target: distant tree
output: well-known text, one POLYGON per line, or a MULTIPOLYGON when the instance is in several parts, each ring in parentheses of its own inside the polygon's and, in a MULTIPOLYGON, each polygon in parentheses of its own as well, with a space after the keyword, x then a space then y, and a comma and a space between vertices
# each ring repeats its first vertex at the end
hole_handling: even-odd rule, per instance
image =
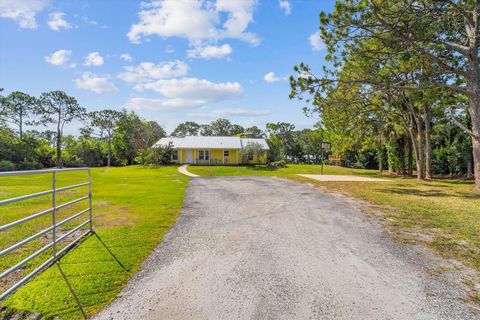
POLYGON ((4 88, 0 88, 0 125, 3 126, 4 124, 4 116, 5 110, 4 110, 6 102, 6 98, 4 97, 2 93, 4 90, 4 88))
POLYGON ((172 133, 171 135, 177 137, 193 136, 197 136, 199 133, 201 126, 195 122, 191 121, 185 121, 187 122, 180 123, 175 129, 172 133))
POLYGON ((256 126, 253 126, 246 129, 245 130, 244 135, 249 138, 263 138, 265 137, 265 133, 260 129, 256 126))
POLYGON ((64 91, 52 91, 50 92, 42 93, 40 97, 40 102, 35 109, 35 113, 38 117, 38 123, 46 125, 47 124, 52 123, 56 125, 56 164, 58 167, 62 167, 62 141, 64 125, 76 119, 83 119, 86 113, 85 108, 81 107, 75 98, 67 95, 64 91))
POLYGON ((140 149, 145 148, 145 138, 141 138, 144 133, 144 124, 138 115, 133 112, 127 113, 125 110, 120 118, 114 131, 112 142, 113 142, 113 149, 115 157, 120 163, 129 165, 134 164, 136 155, 140 149))
POLYGON ((156 143, 157 141, 166 136, 166 131, 155 121, 143 121, 143 131, 145 132, 144 137, 145 135, 145 145, 146 147, 150 147, 156 143))
POLYGON ((23 126, 25 121, 35 108, 36 100, 35 98, 23 92, 16 91, 11 93, 6 97, 2 98, 2 113, 4 118, 18 127, 20 139, 23 139, 23 126))
POLYGON ((112 153, 111 144, 114 130, 119 120, 122 115, 122 113, 118 111, 110 109, 105 109, 105 110, 90 112, 88 115, 90 122, 91 127, 98 129, 100 137, 104 137, 107 141, 107 166, 110 167, 111 163, 111 157, 112 153))
POLYGON ((255 157, 257 158, 264 154, 265 151, 262 146, 258 143, 248 143, 244 148, 240 150, 240 156, 243 163, 248 163, 248 158, 250 155, 255 157))
POLYGON ((156 165, 166 165, 172 163, 172 159, 173 149, 171 144, 165 146, 157 146, 153 148, 146 149, 146 155, 141 157, 143 158, 138 161, 143 165, 145 164, 156 165))
POLYGON ((210 123, 210 127, 212 131, 212 135, 217 136, 227 136, 231 134, 232 125, 230 121, 227 119, 220 118, 210 123))
POLYGON ((34 130, 30 130, 32 131, 29 131, 34 137, 38 139, 45 140, 48 144, 50 146, 54 147, 56 143, 56 132, 51 130, 40 131, 34 130))
POLYGON ((201 136, 212 136, 214 135, 213 130, 211 126, 212 125, 205 124, 200 126, 200 131, 199 131, 201 136))
POLYGON ((142 125, 135 131, 133 138, 133 145, 136 151, 137 156, 140 156, 140 163, 144 164, 145 160, 145 156, 149 151, 152 146, 160 139, 166 136, 166 132, 157 122, 153 121, 142 121, 142 125))
POLYGON ((245 129, 241 126, 237 124, 232 124, 234 125, 231 125, 228 136, 233 136, 242 135, 245 131, 245 129))
POLYGON ((289 147, 293 141, 293 131, 296 127, 292 124, 283 122, 279 122, 277 123, 266 123, 266 127, 270 137, 274 136, 278 137, 281 143, 281 152, 283 159, 287 156, 289 152, 289 147))

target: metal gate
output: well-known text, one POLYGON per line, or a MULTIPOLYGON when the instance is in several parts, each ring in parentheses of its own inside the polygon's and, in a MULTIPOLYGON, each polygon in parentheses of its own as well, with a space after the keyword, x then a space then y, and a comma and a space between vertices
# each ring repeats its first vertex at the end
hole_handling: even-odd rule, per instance
POLYGON ((41 174, 51 174, 52 180, 52 186, 50 190, 24 195, 3 200, 0 200, 0 206, 24 200, 47 195, 51 195, 51 207, 45 210, 20 219, 0 226, 0 237, 4 231, 8 230, 28 221, 47 215, 51 215, 51 225, 47 228, 28 237, 7 248, 0 250, 0 258, 5 255, 42 236, 52 232, 52 241, 26 258, 5 270, 0 273, 0 281, 22 267, 31 260, 50 249, 52 250, 52 255, 32 271, 5 291, 0 294, 0 302, 37 274, 50 266, 54 263, 63 255, 75 246, 82 239, 93 232, 92 217, 92 184, 90 168, 69 168, 67 169, 34 170, 24 171, 0 172, 0 178, 8 176, 15 176, 41 174), (68 171, 88 171, 88 181, 78 184, 57 188, 57 173, 68 171), (74 200, 61 204, 57 204, 57 194, 67 190, 83 187, 88 185, 88 194, 74 200), (57 211, 61 209, 88 199, 88 207, 68 217, 61 221, 57 221, 57 211), (87 214, 87 219, 60 236, 56 235, 59 227, 71 221, 87 214), (73 235, 86 225, 90 225, 87 231, 73 238, 66 246, 59 250, 59 243, 64 240, 73 235))

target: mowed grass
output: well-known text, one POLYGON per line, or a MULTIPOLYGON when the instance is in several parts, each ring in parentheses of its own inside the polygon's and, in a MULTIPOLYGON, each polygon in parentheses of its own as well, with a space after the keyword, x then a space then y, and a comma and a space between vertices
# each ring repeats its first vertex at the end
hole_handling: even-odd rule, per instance
MULTIPOLYGON (((100 168, 92 170, 93 182, 93 213, 94 227, 99 237, 114 254, 127 270, 126 272, 96 237, 92 236, 87 239, 77 248, 66 255, 60 263, 88 316, 99 311, 113 300, 147 256, 162 239, 169 227, 173 225, 182 208, 184 191, 188 183, 188 178, 178 173, 177 167, 149 167, 131 166, 119 168, 100 168)), ((2 303, 7 309, 0 312, 0 317, 7 317, 12 310, 25 314, 31 313, 41 315, 46 318, 81 318, 82 316, 57 267, 55 265, 35 278, 2 303)), ((36 175, 36 176, 0 177, 0 199, 51 189, 51 175, 36 175)), ((0 225, 13 221, 48 208, 51 204, 51 196, 43 196, 38 198, 0 207, 0 225)), ((22 239, 48 227, 51 223, 51 214, 0 233, 0 251, 22 239)), ((18 262, 51 241, 51 234, 50 234, 0 258, 0 267, 1 271, 18 262)), ((51 249, 45 254, 35 259, 19 272, 12 274, 0 283, 2 291, 33 269, 51 254, 51 249)), ((86 172, 65 172, 58 174, 58 187, 84 182, 88 179, 86 172)), ((57 203, 61 204, 87 194, 87 186, 82 188, 63 192, 58 196, 57 203)), ((57 222, 87 207, 88 203, 83 201, 69 208, 61 210, 58 215, 57 222)), ((76 219, 61 228, 67 230, 88 219, 86 215, 76 219)))
POLYGON ((357 175, 390 179, 390 182, 322 182, 297 176, 297 174, 320 174, 320 166, 312 165, 288 165, 288 168, 274 169, 263 166, 251 167, 245 166, 239 167, 189 166, 188 171, 203 176, 231 176, 258 175, 275 176, 313 184, 335 192, 339 192, 351 197, 360 199, 372 204, 367 210, 373 212, 382 211, 381 216, 389 227, 395 233, 403 240, 410 242, 423 242, 435 250, 441 255, 449 258, 453 257, 463 261, 480 272, 480 193, 475 191, 473 181, 446 179, 436 179, 432 181, 418 181, 414 178, 391 177, 380 176, 377 170, 361 170, 330 166, 324 166, 324 174, 341 175, 357 175))
MULTIPOLYGON (((247 166, 206 166, 192 165, 187 168, 189 172, 202 176, 234 176, 257 175, 267 176, 288 177, 294 177, 298 174, 321 174, 321 165, 290 164, 285 168, 273 168, 265 165, 247 166)), ((377 171, 373 170, 355 169, 345 168, 334 166, 324 166, 323 171, 324 174, 337 175, 356 175, 368 177, 377 177, 377 171)))

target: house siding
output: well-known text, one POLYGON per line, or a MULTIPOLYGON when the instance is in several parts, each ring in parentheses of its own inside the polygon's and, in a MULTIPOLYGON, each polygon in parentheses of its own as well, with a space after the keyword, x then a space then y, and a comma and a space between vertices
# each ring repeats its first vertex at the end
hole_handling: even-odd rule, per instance
MULTIPOLYGON (((178 161, 174 161, 174 163, 186 164, 186 158, 187 150, 192 150, 193 154, 194 162, 196 164, 227 165, 231 165, 242 164, 241 154, 239 149, 205 149, 201 148, 199 149, 179 149, 179 156, 178 161), (198 156, 200 150, 210 150, 210 161, 199 161, 198 156), (226 150, 230 151, 229 152, 229 157, 224 157, 222 153, 226 150)), ((262 155, 258 156, 254 155, 253 161, 249 161, 243 164, 262 164, 266 163, 266 151, 262 155)))

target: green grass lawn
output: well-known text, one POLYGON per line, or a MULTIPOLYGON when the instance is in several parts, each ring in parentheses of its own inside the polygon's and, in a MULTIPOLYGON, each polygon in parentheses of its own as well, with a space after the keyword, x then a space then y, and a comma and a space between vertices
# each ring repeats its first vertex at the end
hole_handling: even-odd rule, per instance
MULTIPOLYGON (((312 165, 292 164, 285 168, 273 168, 265 165, 249 166, 200 166, 195 165, 187 167, 189 172, 202 176, 234 176, 257 175, 267 176, 290 177, 294 177, 298 174, 321 174, 321 166, 317 165, 312 165)), ((324 174, 339 175, 356 175, 370 177, 377 177, 377 170, 352 169, 333 166, 324 166, 324 174)))
MULTIPOLYGON (((93 200, 94 226, 100 238, 113 252, 129 272, 124 271, 97 238, 93 236, 84 241, 79 247, 66 255, 60 263, 78 296, 87 314, 92 315, 100 310, 113 300, 148 255, 162 239, 164 234, 175 221, 179 214, 183 203, 183 195, 189 179, 178 173, 176 167, 149 168, 136 166, 117 168, 100 168, 92 170, 93 180, 93 200)), ((5 317, 12 310, 28 313, 40 314, 47 318, 81 318, 81 315, 57 267, 54 266, 35 278, 2 303, 8 309, 0 312, 0 317, 5 317)), ((51 189, 51 177, 46 175, 10 177, 0 177, 0 199, 51 189)), ((48 208, 51 203, 50 197, 48 196, 0 207, 0 225, 4 224, 48 208)), ((45 216, 2 233, 0 240, 0 250, 17 242, 24 237, 48 227, 51 222, 51 216, 45 216)), ((44 237, 0 258, 0 270, 4 270, 52 240, 44 237)), ((84 182, 87 178, 86 172, 59 173, 58 187, 84 182)), ((11 275, 7 280, 0 283, 3 290, 29 271, 46 256, 36 259, 21 272, 11 275)), ((65 191, 58 199, 59 204, 87 194, 87 187, 80 189, 65 191)), ((58 221, 85 208, 87 203, 83 202, 59 212, 58 221)), ((87 219, 84 216, 64 227, 69 228, 87 219)))
MULTIPOLYGON (((440 254, 447 257, 454 257, 463 261, 468 265, 480 271, 480 193, 473 190, 474 186, 473 181, 446 179, 440 179, 432 181, 418 181, 414 178, 386 177, 392 182, 321 182, 297 176, 296 174, 320 174, 320 166, 312 165, 287 165, 289 167, 276 170, 265 166, 250 167, 246 166, 234 167, 223 166, 219 167, 209 166, 189 166, 188 171, 203 176, 264 175, 281 177, 303 182, 308 182, 326 189, 364 200, 373 205, 369 209, 380 209, 383 213, 381 217, 385 219, 390 230, 398 234, 403 240, 423 242, 435 250, 440 254)), ((324 174, 345 175, 355 175, 375 177, 380 177, 377 170, 367 170, 351 169, 333 166, 324 166, 324 174)))

